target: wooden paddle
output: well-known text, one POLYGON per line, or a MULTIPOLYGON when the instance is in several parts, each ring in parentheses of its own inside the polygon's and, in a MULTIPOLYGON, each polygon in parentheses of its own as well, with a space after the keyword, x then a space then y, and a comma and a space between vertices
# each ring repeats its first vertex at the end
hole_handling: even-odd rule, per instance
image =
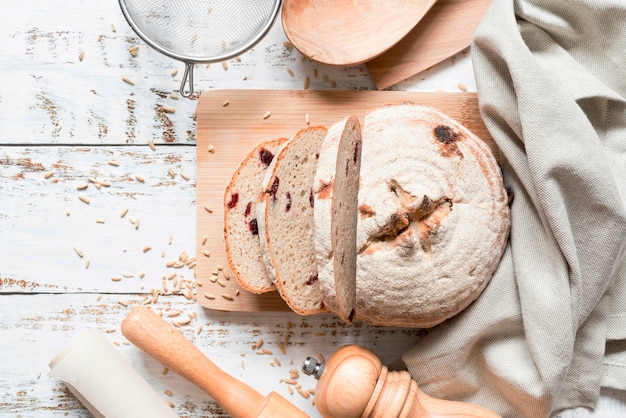
POLYGON ((411 31, 434 4, 436 0, 301 0, 283 0, 282 13, 282 22, 285 33, 293 45, 301 52, 312 59, 325 64, 341 66, 361 64, 385 52, 411 31))
POLYGON ((490 5, 492 0, 438 0, 425 17, 404 37, 386 52, 367 63, 368 70, 378 89, 382 90, 422 71, 460 52, 469 46, 479 24, 490 5))

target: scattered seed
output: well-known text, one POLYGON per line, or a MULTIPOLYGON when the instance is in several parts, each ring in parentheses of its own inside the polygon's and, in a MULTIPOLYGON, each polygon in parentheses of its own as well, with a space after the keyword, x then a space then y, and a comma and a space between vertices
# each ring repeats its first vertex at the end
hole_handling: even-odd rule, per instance
POLYGON ((47 179, 48 179, 53 176, 54 173, 52 171, 48 171, 50 172, 46 172, 44 175, 44 178, 47 179))
POLYGON ((180 175, 183 179, 188 181, 190 180, 190 176, 183 172, 181 172, 180 175))
POLYGON ((110 160, 109 159, 108 164, 112 166, 119 167, 119 162, 115 160, 110 160))
POLYGON ((82 258, 84 254, 83 254, 82 250, 79 250, 81 249, 75 247, 74 249, 78 256, 82 258))
POLYGON ((283 343, 279 341, 279 342, 276 343, 279 349, 283 355, 286 355, 286 351, 285 347, 283 343))
POLYGON ((145 253, 151 250, 151 247, 149 246, 144 246, 142 250, 145 253))
POLYGON ((187 325, 191 322, 191 318, 187 318, 189 317, 182 319, 176 322, 181 326, 183 325, 187 325))
POLYGON ((127 76, 123 76, 122 79, 124 82, 130 85, 134 85, 134 82, 127 76))
POLYGON ((199 324, 196 329, 196 334, 199 335, 202 331, 202 324, 199 324))
POLYGON ((100 219, 96 219, 96 223, 103 224, 105 223, 105 219, 99 218, 100 219))
POLYGON ((306 392, 299 388, 297 388, 298 393, 304 398, 307 399, 311 396, 310 395, 308 392, 306 392))
POLYGON ((306 91, 309 87, 310 83, 310 78, 307 76, 304 81, 303 89, 304 88, 306 91))
POLYGON ((176 109, 175 108, 171 106, 164 105, 160 107, 164 112, 169 113, 175 113, 176 109))
POLYGON ((173 395, 173 393, 169 390, 164 390, 164 394, 168 396, 168 397, 172 397, 173 395))
POLYGON ((233 296, 229 294, 222 293, 221 296, 223 298, 227 300, 232 301, 234 300, 233 296))
POLYGON ((148 140, 148 144, 152 151, 156 151, 156 147, 153 141, 152 140, 148 140))
POLYGON ((79 195, 78 197, 80 201, 81 200, 84 203, 88 204, 90 203, 90 199, 87 197, 83 195, 79 195))
POLYGON ((213 213, 213 209, 208 206, 205 205, 204 208, 208 213, 213 213))
POLYGON ((90 260, 86 260, 85 264, 85 268, 88 269, 90 265, 90 260))
POLYGON ((128 306, 128 302, 124 300, 118 300, 118 304, 122 305, 122 306, 126 307, 128 306))
POLYGON ((202 236, 202 238, 201 245, 205 245, 208 239, 208 237, 206 236, 202 236))
POLYGON ((287 41, 283 41, 283 46, 288 49, 290 49, 290 50, 294 48, 294 46, 291 42, 287 41))
POLYGON ((115 24, 111 24, 111 29, 114 34, 116 32, 116 28, 115 24))
POLYGON ((224 70, 228 70, 228 65, 226 61, 223 61, 222 64, 222 66, 224 70))
POLYGON ((125 278, 133 278, 134 276, 134 274, 130 273, 124 273, 122 276, 125 278))
POLYGON ((289 68, 287 68, 287 70, 288 74, 292 77, 294 77, 294 72, 289 68))
POLYGON ((281 362, 280 361, 277 357, 274 357, 273 359, 275 364, 280 367, 282 366, 281 362))
POLYGON ((229 105, 229 101, 227 100, 223 102, 222 105, 224 107, 225 107, 229 105))
POLYGON ((203 251, 203 255, 208 258, 209 256, 210 258, 210 252, 208 251, 203 251))
POLYGON ((298 379, 299 377, 299 372, 297 370, 293 369, 289 371, 291 380, 292 379, 298 379))
POLYGON ((176 76, 178 72, 178 69, 174 68, 176 69, 173 69, 170 73, 172 77, 176 76))
POLYGON ((179 98, 178 94, 171 92, 173 93, 169 93, 171 94, 169 95, 171 99, 176 100, 180 99, 179 98))
POLYGON ((204 293, 203 295, 206 299, 213 300, 215 299, 215 296, 212 294, 208 293, 204 293))
POLYGON ((467 88, 463 83, 459 83, 458 86, 459 89, 464 92, 467 92, 467 88))
POLYGON ((79 53, 78 59, 82 62, 84 58, 84 52, 82 49, 79 53))
POLYGON ((114 276, 110 278, 112 279, 110 280, 117 282, 121 281, 121 277, 119 276, 114 276))
POLYGON ((145 181, 145 179, 140 175, 135 175, 135 179, 141 183, 144 183, 145 181))
POLYGON ((267 111, 263 116, 263 119, 268 119, 271 115, 271 111, 267 111))
POLYGON ((291 386, 287 386, 287 389, 291 396, 292 395, 294 394, 294 391, 292 387, 291 386))
POLYGON ((120 216, 122 218, 124 218, 128 212, 128 210, 130 209, 126 208, 121 211, 120 216))
POLYGON ((113 327, 110 327, 106 328, 105 332, 109 333, 113 333, 115 332, 115 328, 113 327))
POLYGON ((290 385, 296 385, 298 382, 296 380, 292 379, 281 379, 281 382, 290 385))
POLYGON ((310 117, 308 113, 305 116, 305 121, 308 126, 310 123, 310 117))
POLYGON ((208 152, 211 153, 215 153, 215 149, 214 145, 210 144, 208 146, 208 152))

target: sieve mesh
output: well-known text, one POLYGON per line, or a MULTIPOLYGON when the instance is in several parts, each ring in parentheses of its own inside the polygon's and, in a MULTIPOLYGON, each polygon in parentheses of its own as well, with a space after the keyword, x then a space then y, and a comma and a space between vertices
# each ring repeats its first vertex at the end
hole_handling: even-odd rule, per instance
POLYGON ((223 61, 241 54, 256 44, 271 27, 280 6, 280 0, 119 0, 123 13, 133 30, 149 45, 164 54, 187 63, 186 73, 191 72, 192 63, 207 63, 223 61))

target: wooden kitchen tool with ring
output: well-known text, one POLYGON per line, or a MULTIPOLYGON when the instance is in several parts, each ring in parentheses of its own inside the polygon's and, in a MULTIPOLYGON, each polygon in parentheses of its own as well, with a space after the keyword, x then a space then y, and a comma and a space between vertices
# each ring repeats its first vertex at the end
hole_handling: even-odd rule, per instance
MULTIPOLYGON (((367 417, 374 418, 405 417, 409 418, 432 417, 473 417, 494 418, 499 417, 490 411, 474 405, 435 399, 423 393, 407 372, 389 372, 372 351, 353 345, 340 348, 323 364, 308 358, 304 365, 305 372, 319 378, 316 389, 316 406, 325 418, 367 417)), ((201 388, 234 418, 289 418, 308 417, 305 413, 275 392, 271 392, 267 397, 220 369, 176 329, 147 307, 135 307, 122 322, 122 332, 128 340, 159 362, 201 388)))

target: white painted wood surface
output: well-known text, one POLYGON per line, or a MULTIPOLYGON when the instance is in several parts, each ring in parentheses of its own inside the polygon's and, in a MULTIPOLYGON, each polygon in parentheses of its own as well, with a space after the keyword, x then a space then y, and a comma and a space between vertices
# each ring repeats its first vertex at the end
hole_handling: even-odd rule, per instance
MULTIPOLYGON (((179 87, 183 65, 151 50, 128 27, 115 0, 36 0, 5 4, 0 15, 0 309, 0 417, 91 416, 63 384, 47 375, 49 360, 85 328, 100 330, 143 377, 171 402, 179 416, 226 416, 206 395, 173 373, 162 374, 163 368, 126 341, 120 332, 120 323, 131 308, 144 302, 163 312, 170 322, 192 317, 190 323, 179 328, 220 367, 266 394, 275 389, 313 416, 318 416, 311 399, 289 394, 281 380, 308 355, 330 355, 339 345, 358 342, 374 350, 388 365, 398 361, 403 350, 418 341, 419 331, 343 324, 328 314, 304 318, 288 313, 243 314, 208 311, 193 303, 193 296, 176 291, 176 281, 193 283, 193 268, 173 268, 168 263, 184 254, 195 255, 195 101, 170 97, 179 87), (261 337, 272 355, 257 355, 251 345, 261 337), (169 292, 156 298, 150 291, 166 282, 169 292), (288 334, 291 343, 283 355, 276 344, 288 334), (132 46, 139 46, 135 57, 128 52, 132 46), (173 106, 175 113, 165 112, 163 106, 173 106), (128 77, 134 84, 125 83, 121 78, 128 77), (179 317, 167 315, 180 310, 179 317)), ((284 44, 286 37, 278 22, 266 38, 251 51, 222 65, 198 66, 194 77, 197 91, 226 88, 250 89, 322 89, 375 89, 365 67, 333 68, 312 62, 284 44)), ((419 91, 475 91, 469 57, 466 51, 392 88, 419 91)), ((605 392, 595 416, 626 410, 624 393, 605 392)), ((299 379, 304 388, 313 388, 316 382, 304 376, 299 379)))

